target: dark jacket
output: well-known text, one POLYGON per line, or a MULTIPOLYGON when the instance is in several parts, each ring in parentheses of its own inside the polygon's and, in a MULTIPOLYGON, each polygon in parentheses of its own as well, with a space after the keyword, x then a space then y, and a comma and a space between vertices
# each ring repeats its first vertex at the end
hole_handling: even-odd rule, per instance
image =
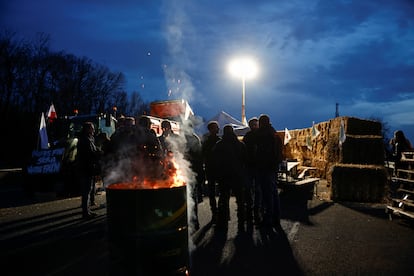
POLYGON ((174 152, 174 151, 179 149, 180 148, 179 143, 180 137, 171 130, 167 131, 169 132, 165 132, 158 138, 160 142, 164 154, 166 154, 169 152, 174 152))
POLYGON ((233 134, 234 135, 224 135, 220 142, 219 140, 213 149, 215 164, 215 169, 218 181, 231 181, 235 183, 240 183, 240 180, 244 177, 246 158, 246 148, 244 143, 238 140, 237 136, 233 134))
POLYGON ((185 159, 190 162, 191 169, 192 169, 195 174, 196 172, 196 179, 198 183, 203 184, 202 181, 204 181, 203 161, 202 156, 202 150, 201 141, 199 137, 194 133, 187 133, 189 134, 185 134, 186 148, 184 156, 185 159))
POLYGON ((205 166, 205 170, 207 177, 212 174, 214 174, 214 167, 215 169, 214 161, 215 163, 213 152, 213 148, 217 142, 221 140, 222 139, 218 136, 212 136, 208 134, 208 135, 203 136, 202 143, 202 151, 203 161, 205 166))
POLYGON ((246 166, 249 168, 255 168, 256 166, 256 156, 257 152, 256 137, 257 129, 255 130, 250 130, 244 135, 243 140, 244 143, 246 147, 247 158, 246 161, 246 166))
POLYGON ((86 134, 81 134, 78 141, 77 148, 77 158, 76 156, 78 173, 82 175, 92 176, 100 174, 100 157, 102 156, 102 152, 96 147, 94 137, 91 137, 86 134))
POLYGON ((256 155, 256 165, 259 170, 271 170, 277 172, 279 165, 283 159, 282 149, 283 147, 282 142, 280 138, 277 134, 275 130, 271 125, 266 127, 262 127, 257 130, 256 137, 256 144, 257 148, 256 155))

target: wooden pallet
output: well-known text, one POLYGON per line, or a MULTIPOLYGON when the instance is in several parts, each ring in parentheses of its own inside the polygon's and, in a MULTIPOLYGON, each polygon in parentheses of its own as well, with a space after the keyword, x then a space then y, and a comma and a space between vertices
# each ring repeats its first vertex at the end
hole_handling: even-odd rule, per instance
POLYGON ((386 211, 389 215, 389 219, 392 220, 392 215, 403 216, 409 218, 414 219, 414 156, 414 152, 403 152, 402 155, 401 161, 406 166, 403 168, 395 168, 395 177, 392 177, 392 181, 399 185, 394 196, 390 198, 390 203, 386 207, 386 211))
MULTIPOLYGON (((414 201, 409 199, 403 199, 405 198, 400 199, 398 198, 394 198, 391 200, 397 204, 397 206, 402 206, 404 205, 412 207, 414 207, 414 201)), ((400 208, 402 207, 398 207, 400 208)))
POLYGON ((400 153, 402 154, 401 161, 414 162, 414 151, 409 151, 411 152, 404 152, 400 153))
POLYGON ((392 180, 397 182, 401 182, 412 183, 414 184, 414 180, 400 177, 393 177, 392 180))
POLYGON ((404 210, 404 209, 397 207, 391 206, 387 206, 386 209, 386 213, 390 214, 389 215, 389 220, 392 220, 392 215, 404 216, 410 218, 414 219, 414 212, 404 210))

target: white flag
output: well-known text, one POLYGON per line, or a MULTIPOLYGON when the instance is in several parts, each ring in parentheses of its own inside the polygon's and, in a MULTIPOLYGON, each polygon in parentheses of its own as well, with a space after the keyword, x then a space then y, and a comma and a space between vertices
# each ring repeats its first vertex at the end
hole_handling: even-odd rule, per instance
POLYGON ((288 143, 291 139, 292 138, 287 128, 285 128, 284 141, 284 145, 288 144, 288 143))
POLYGON ((50 122, 53 122, 56 118, 57 120, 57 114, 54 106, 53 103, 52 103, 48 111, 48 112, 47 116, 50 122))
POLYGON ((345 142, 346 138, 344 123, 343 119, 341 119, 340 129, 339 138, 339 144, 340 146, 345 142))
POLYGON ((189 103, 185 101, 185 114, 184 116, 185 120, 188 120, 190 117, 191 116, 195 115, 194 114, 189 104, 187 104, 189 103))
POLYGON ((315 139, 320 133, 320 132, 316 127, 314 122, 313 120, 312 127, 312 139, 315 139))
POLYGON ((42 112, 41 116, 39 132, 40 138, 40 148, 43 149, 48 149, 49 147, 48 137, 47 133, 45 117, 44 118, 44 113, 42 112))

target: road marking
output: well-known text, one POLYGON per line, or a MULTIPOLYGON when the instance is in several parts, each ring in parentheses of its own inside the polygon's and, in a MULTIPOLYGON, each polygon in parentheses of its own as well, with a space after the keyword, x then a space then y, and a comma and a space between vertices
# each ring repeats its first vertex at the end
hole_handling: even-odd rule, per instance
POLYGON ((22 168, 10 168, 8 169, 0 169, 0 172, 22 172, 22 168))

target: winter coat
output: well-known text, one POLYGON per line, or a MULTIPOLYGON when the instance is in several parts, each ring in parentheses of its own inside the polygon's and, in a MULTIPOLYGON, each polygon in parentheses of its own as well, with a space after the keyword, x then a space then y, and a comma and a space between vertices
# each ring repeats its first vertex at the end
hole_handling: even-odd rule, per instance
POLYGON ((246 161, 246 148, 244 143, 238 140, 236 135, 230 135, 228 136, 223 136, 222 140, 217 143, 214 148, 213 151, 215 163, 215 168, 216 174, 218 181, 228 181, 237 180, 234 182, 237 182, 243 178, 244 176, 246 161))
POLYGON ((205 166, 205 170, 207 177, 210 175, 214 175, 215 173, 214 171, 216 166, 215 165, 215 161, 213 153, 213 149, 217 142, 221 140, 220 136, 204 135, 202 141, 202 151, 203 161, 205 166))
POLYGON ((277 172, 279 165, 283 161, 282 146, 282 142, 280 138, 277 134, 275 130, 271 125, 267 127, 259 128, 256 134, 256 164, 258 169, 267 171, 271 170, 277 172))

